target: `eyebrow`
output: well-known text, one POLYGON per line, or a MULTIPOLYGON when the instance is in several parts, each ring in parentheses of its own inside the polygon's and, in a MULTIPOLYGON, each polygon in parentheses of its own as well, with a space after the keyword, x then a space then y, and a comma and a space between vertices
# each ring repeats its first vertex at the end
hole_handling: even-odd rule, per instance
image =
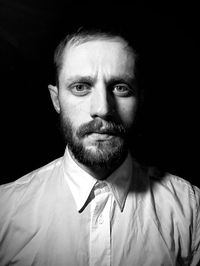
POLYGON ((127 75, 124 76, 112 77, 107 81, 107 85, 109 86, 120 83, 124 83, 130 85, 128 86, 132 86, 136 84, 136 79, 133 77, 131 77, 127 75))
POLYGON ((77 83, 83 83, 81 82, 85 83, 83 82, 88 83, 92 83, 96 80, 90 76, 82 76, 76 75, 78 76, 74 76, 66 79, 66 82, 70 84, 77 83))

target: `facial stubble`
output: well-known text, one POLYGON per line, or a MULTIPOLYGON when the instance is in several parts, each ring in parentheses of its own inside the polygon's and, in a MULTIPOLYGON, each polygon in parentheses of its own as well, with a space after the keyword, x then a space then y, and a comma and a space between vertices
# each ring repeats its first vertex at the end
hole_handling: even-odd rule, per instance
POLYGON ((111 121, 105 121, 100 118, 96 118, 88 123, 82 125, 77 129, 74 128, 72 123, 68 117, 66 117, 61 111, 60 116, 60 121, 61 131, 63 135, 65 141, 69 149, 76 160, 87 167, 92 168, 97 168, 112 169, 119 165, 123 161, 127 154, 128 150, 126 140, 127 130, 122 124, 111 121), (91 133, 103 133, 107 134, 112 137, 104 140, 106 141, 97 140, 92 143, 92 145, 85 145, 85 140, 91 133))

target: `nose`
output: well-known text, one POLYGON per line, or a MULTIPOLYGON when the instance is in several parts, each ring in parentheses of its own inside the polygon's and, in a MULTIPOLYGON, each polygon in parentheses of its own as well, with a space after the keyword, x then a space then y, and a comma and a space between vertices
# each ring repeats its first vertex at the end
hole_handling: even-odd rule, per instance
POLYGON ((93 89, 90 105, 90 114, 92 118, 98 117, 106 119, 105 118, 112 115, 114 105, 112 97, 107 89, 105 85, 100 85, 102 86, 97 86, 97 87, 93 89))

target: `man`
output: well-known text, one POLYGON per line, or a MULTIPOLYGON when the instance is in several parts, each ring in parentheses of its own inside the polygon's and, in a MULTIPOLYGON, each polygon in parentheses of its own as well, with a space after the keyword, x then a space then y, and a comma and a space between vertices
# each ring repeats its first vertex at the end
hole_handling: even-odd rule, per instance
POLYGON ((200 259, 200 222, 199 205, 200 193, 199 189, 180 178, 167 174, 159 179, 133 159, 130 151, 131 137, 134 130, 138 100, 138 89, 136 85, 135 67, 136 63, 136 53, 128 42, 120 36, 101 31, 91 32, 82 30, 66 37, 57 48, 55 54, 55 62, 57 70, 57 82, 56 86, 49 85, 50 94, 54 107, 59 114, 63 131, 67 144, 64 156, 14 182, 1 186, 0 202, 1 206, 0 221, 0 266, 10 265, 27 266, 31 265, 44 266, 84 265, 115 266, 145 265, 149 266, 164 265, 197 265, 200 259))

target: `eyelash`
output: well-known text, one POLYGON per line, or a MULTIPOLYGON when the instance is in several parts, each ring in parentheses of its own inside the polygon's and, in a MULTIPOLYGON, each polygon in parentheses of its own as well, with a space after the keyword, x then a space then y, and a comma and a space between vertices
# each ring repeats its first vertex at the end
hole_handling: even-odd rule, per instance
MULTIPOLYGON (((109 85, 109 90, 113 92, 113 94, 115 94, 120 97, 127 97, 133 94, 133 92, 129 85, 125 84, 118 84, 110 86, 109 85), (116 94, 114 91, 117 87, 124 88, 125 88, 125 91, 122 92, 116 91, 116 94)), ((73 85, 72 84, 71 89, 72 93, 77 96, 84 96, 88 94, 91 90, 92 85, 91 84, 83 83, 78 83, 73 85), (79 87, 83 88, 83 90, 77 90, 78 86, 79 87), (84 88, 85 86, 86 90, 84 90, 84 88)))
POLYGON ((119 94, 123 94, 125 96, 129 96, 132 92, 129 86, 122 84, 117 84, 119 85, 115 85, 113 89, 113 92, 118 86, 121 90, 122 88, 126 90, 124 91, 125 90, 121 91, 118 91, 119 94))
POLYGON ((76 84, 71 87, 71 90, 74 95, 82 96, 86 95, 89 91, 90 89, 90 85, 85 83, 79 83, 81 84, 76 84), (80 86, 81 87, 87 87, 87 91, 79 91, 81 90, 77 91, 76 89, 80 86))

